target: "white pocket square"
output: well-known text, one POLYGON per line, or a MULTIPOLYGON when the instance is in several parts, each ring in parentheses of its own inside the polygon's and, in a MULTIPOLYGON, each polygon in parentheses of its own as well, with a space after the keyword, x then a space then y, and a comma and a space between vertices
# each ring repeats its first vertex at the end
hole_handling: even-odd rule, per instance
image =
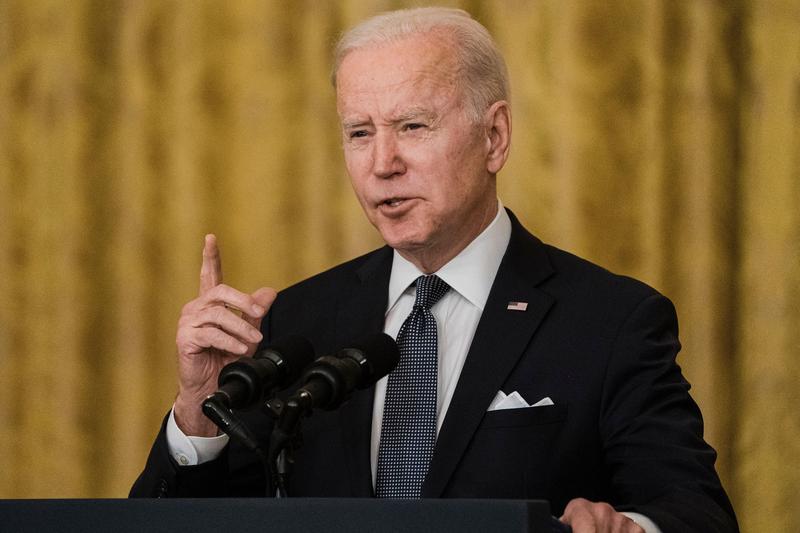
POLYGON ((531 405, 516 391, 514 391, 510 394, 506 395, 501 389, 496 395, 490 404, 487 411, 491 411, 509 409, 527 408, 536 407, 549 406, 554 404, 550 397, 546 397, 531 405))

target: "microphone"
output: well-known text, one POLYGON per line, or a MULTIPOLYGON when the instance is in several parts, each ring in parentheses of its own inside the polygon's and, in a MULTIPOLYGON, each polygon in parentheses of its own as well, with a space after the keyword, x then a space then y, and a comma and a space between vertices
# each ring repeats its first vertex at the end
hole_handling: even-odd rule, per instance
POLYGON ((254 452, 266 463, 266 457, 261 449, 261 445, 247 426, 242 423, 232 410, 249 407, 277 389, 282 388, 297 380, 303 369, 314 359, 314 350, 309 341, 303 337, 294 335, 282 338, 251 357, 243 357, 223 367, 218 378, 219 390, 207 397, 202 404, 202 410, 205 416, 215 423, 223 432, 243 443, 246 447, 254 452))
POLYGON ((302 415, 309 412, 315 407, 327 410, 335 409, 348 399, 353 390, 366 388, 390 372, 399 362, 399 351, 395 342, 391 337, 382 332, 368 337, 350 347, 338 351, 335 356, 324 356, 317 359, 306 372, 302 380, 303 384, 295 393, 288 397, 282 407, 279 418, 271 433, 266 461, 270 466, 270 474, 275 488, 280 496, 286 496, 286 480, 292 460, 283 453, 298 432, 302 415))
POLYGON ((223 367, 218 378, 219 390, 208 397, 204 403, 204 412, 206 403, 212 402, 227 409, 240 409, 249 407, 264 399, 266 395, 289 385, 298 379, 303 371, 314 359, 314 351, 310 341, 296 334, 279 339, 252 357, 243 357, 223 367))
POLYGON ((389 373, 399 362, 399 351, 394 340, 383 332, 366 337, 352 346, 341 350, 334 356, 326 356, 318 358, 305 373, 303 380, 304 384, 286 401, 287 406, 295 401, 305 410, 316 407, 327 410, 335 409, 348 399, 353 390, 366 388, 389 373))

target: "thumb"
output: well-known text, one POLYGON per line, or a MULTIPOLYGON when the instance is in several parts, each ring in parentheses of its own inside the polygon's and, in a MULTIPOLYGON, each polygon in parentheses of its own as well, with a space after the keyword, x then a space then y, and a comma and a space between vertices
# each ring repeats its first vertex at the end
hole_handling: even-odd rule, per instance
MULTIPOLYGON (((268 312, 270 308, 277 296, 277 292, 273 289, 268 287, 262 287, 251 294, 251 297, 268 312)), ((242 315, 242 318, 255 327, 259 329, 263 317, 251 317, 247 315, 242 315)))

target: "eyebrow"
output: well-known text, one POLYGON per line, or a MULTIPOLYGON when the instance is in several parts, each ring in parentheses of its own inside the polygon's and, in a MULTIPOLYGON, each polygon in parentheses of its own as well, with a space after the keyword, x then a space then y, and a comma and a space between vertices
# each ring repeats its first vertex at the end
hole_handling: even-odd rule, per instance
POLYGON ((342 129, 350 129, 357 128, 370 125, 372 121, 368 119, 364 120, 360 119, 356 119, 352 120, 347 120, 342 122, 342 129))
POLYGON ((390 119, 390 123, 394 124, 420 118, 428 120, 435 120, 437 114, 428 109, 420 107, 413 107, 390 119))
MULTIPOLYGON (((412 107, 392 117, 388 121, 389 124, 394 125, 411 120, 422 118, 431 121, 436 120, 437 114, 425 108, 419 107, 412 107)), ((342 122, 342 127, 345 129, 352 129, 372 125, 373 121, 370 119, 359 119, 346 120, 342 122)))

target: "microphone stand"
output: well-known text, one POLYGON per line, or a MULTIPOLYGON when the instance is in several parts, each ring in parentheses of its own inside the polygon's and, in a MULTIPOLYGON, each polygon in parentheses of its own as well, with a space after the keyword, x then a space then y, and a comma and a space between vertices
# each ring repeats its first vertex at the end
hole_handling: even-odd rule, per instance
POLYGON ((263 410, 275 420, 266 451, 264 445, 252 432, 233 412, 229 407, 225 396, 218 393, 213 394, 204 400, 202 407, 203 413, 219 427, 224 433, 237 440, 256 455, 261 463, 268 483, 265 489, 265 497, 288 497, 287 482, 294 461, 293 452, 301 446, 300 422, 303 415, 311 410, 313 403, 311 396, 305 390, 284 402, 274 397, 264 403, 263 410))
POLYGON ((348 399, 353 390, 372 383, 387 373, 396 365, 399 358, 399 352, 393 339, 382 333, 369 339, 364 349, 353 348, 340 350, 336 356, 325 356, 318 358, 306 372, 302 380, 304 385, 284 402, 266 402, 265 407, 276 420, 270 435, 266 460, 268 465, 271 480, 276 488, 278 497, 287 497, 287 482, 293 463, 293 451, 299 447, 299 427, 303 415, 310 414, 315 407, 330 410, 335 408, 348 399), (381 355, 371 362, 367 357, 365 351, 374 351, 381 355))
POLYGON ((310 396, 304 390, 301 393, 289 398, 286 402, 279 406, 272 405, 268 402, 269 409, 277 419, 276 423, 270 436, 268 451, 266 458, 273 483, 277 490, 278 497, 289 497, 286 486, 294 461, 294 456, 293 452, 301 446, 301 434, 299 430, 302 416, 310 410, 313 404, 310 396))

